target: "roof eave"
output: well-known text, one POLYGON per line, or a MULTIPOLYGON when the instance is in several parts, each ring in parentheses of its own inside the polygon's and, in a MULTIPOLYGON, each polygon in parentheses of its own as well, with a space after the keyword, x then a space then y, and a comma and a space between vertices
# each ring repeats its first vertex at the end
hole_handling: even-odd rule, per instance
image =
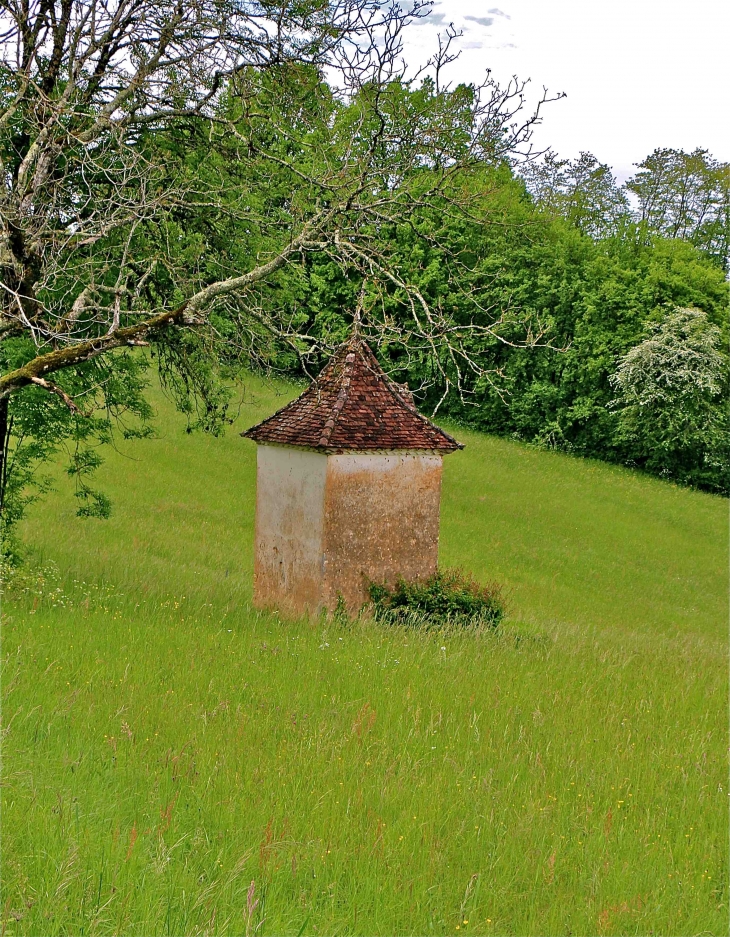
POLYGON ((286 448, 298 449, 326 454, 337 454, 357 452, 362 453, 389 453, 393 452, 420 453, 434 453, 442 455, 446 455, 465 448, 464 444, 454 441, 447 446, 402 446, 398 447, 370 446, 320 446, 312 444, 257 438, 247 431, 239 434, 243 437, 252 439, 258 445, 265 445, 286 448))

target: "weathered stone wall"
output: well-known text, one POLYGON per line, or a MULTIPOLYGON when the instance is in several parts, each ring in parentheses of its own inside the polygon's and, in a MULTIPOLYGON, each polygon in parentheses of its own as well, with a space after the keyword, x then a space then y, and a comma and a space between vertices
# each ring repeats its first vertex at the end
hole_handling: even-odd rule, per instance
POLYGON ((301 449, 259 444, 257 454, 257 489, 254 585, 254 602, 259 607, 275 607, 294 615, 318 611, 321 605, 324 503, 328 456, 301 449))
POLYGON ((442 456, 417 452, 320 454, 308 450, 260 444, 257 455, 257 489, 254 600, 258 607, 276 607, 291 615, 316 614, 323 608, 333 611, 341 594, 350 612, 355 613, 367 600, 367 580, 392 583, 399 574, 410 580, 432 574, 437 569, 442 456))
POLYGON ((342 595, 350 612, 356 612, 367 599, 367 580, 392 583, 398 575, 411 579, 428 576, 437 570, 442 459, 441 455, 426 453, 377 453, 353 452, 328 456, 324 514, 324 547, 322 604, 331 610, 336 606, 338 593, 342 595))

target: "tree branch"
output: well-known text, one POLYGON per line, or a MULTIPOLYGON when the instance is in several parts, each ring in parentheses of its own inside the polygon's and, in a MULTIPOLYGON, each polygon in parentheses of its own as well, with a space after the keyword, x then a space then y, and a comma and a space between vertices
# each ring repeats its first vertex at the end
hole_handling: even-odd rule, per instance
POLYGON ((238 291, 270 275, 285 264, 290 255, 306 247, 315 218, 286 248, 270 261, 257 267, 245 274, 214 283, 199 291, 176 309, 159 314, 134 325, 121 328, 102 336, 38 356, 23 366, 0 377, 0 399, 32 383, 38 384, 41 376, 85 361, 119 347, 139 344, 139 340, 165 326, 178 324, 193 325, 204 324, 195 315, 216 299, 228 293, 238 291))
POLYGON ((176 309, 158 315, 135 325, 120 329, 114 333, 52 351, 36 357, 23 366, 0 377, 0 399, 32 383, 38 383, 42 374, 49 374, 67 367, 81 363, 106 352, 130 344, 136 344, 135 340, 169 324, 173 324, 182 320, 188 304, 184 303, 176 309))
POLYGON ((71 412, 75 414, 81 412, 78 406, 70 395, 69 395, 60 387, 40 377, 35 376, 30 378, 30 382, 60 397, 71 412))

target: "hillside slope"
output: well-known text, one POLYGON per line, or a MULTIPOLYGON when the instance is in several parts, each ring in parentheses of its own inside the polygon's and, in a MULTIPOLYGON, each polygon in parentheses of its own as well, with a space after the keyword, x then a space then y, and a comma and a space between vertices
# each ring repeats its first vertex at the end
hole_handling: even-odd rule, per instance
MULTIPOLYGON (((3 603, 3 931, 7 934, 241 935, 316 934, 722 934, 727 932, 727 637, 725 628, 726 502, 620 470, 454 429, 468 447, 445 462, 441 551, 443 561, 508 585, 511 615, 501 632, 417 632, 362 622, 287 621, 250 610, 255 449, 233 431, 220 440, 184 434, 182 420, 159 398, 159 439, 110 452, 99 481, 115 502, 111 520, 79 520, 63 474, 57 493, 31 511, 22 532, 49 576, 26 577, 3 603)), ((252 378, 236 430, 279 407, 293 388, 273 389, 252 378)))
MULTIPOLYGON (((510 587, 512 615, 540 623, 555 622, 584 626, 688 630, 721 636, 726 631, 727 503, 724 499, 670 485, 622 468, 535 449, 450 426, 467 448, 445 459, 441 541, 442 565, 462 565, 483 579, 496 579, 510 587)), ((222 439, 184 433, 184 420, 161 395, 156 396, 158 439, 121 444, 119 452, 108 451, 97 483, 113 500, 113 517, 106 521, 75 518, 75 501, 68 481, 60 476, 57 492, 32 510, 21 532, 24 540, 73 576, 110 579, 121 588, 159 596, 197 595, 231 603, 250 602, 255 494, 255 445, 238 433, 280 406, 296 392, 290 385, 270 385, 252 377, 245 389, 238 419, 222 439)))

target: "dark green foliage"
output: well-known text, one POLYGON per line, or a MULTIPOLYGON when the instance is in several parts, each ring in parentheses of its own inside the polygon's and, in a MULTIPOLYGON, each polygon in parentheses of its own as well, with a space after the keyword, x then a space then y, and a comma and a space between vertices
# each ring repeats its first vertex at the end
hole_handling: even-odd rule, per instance
POLYGON ((487 625, 491 627, 497 627, 506 612, 501 588, 497 583, 480 584, 470 574, 458 569, 447 569, 438 571, 427 579, 407 582, 400 577, 392 590, 386 584, 370 583, 369 594, 377 619, 389 622, 430 627, 439 627, 450 624, 469 626, 487 625))
MULTIPOLYGON (((672 480, 718 492, 729 492, 725 391, 710 398, 706 426, 714 429, 679 447, 665 432, 658 447, 651 421, 638 422, 615 406, 613 381, 622 360, 678 307, 698 308, 721 333, 719 348, 728 347, 728 283, 701 226, 664 228, 650 218, 634 223, 609 171, 587 153, 573 163, 553 160, 530 192, 505 159, 486 150, 427 197, 439 162, 411 159, 427 129, 439 131, 436 148, 446 162, 459 156, 469 137, 469 88, 439 95, 427 81, 420 89, 393 82, 381 90, 377 110, 389 129, 371 153, 363 127, 375 118, 367 87, 347 105, 335 96, 314 67, 294 66, 271 71, 243 70, 221 98, 221 115, 234 121, 240 132, 234 136, 199 116, 169 129, 142 130, 134 143, 152 167, 157 189, 199 193, 145 216, 129 235, 119 229, 74 252, 41 289, 40 300, 60 318, 86 287, 111 290, 127 252, 132 279, 144 284, 134 306, 120 309, 123 324, 146 310, 169 309, 200 286, 252 269, 262 257, 274 256, 315 208, 333 197, 313 182, 353 148, 383 169, 373 177, 373 199, 395 184, 414 204, 410 214, 349 221, 342 233, 368 239, 384 265, 416 288, 451 330, 430 344, 414 328, 403 289, 386 279, 365 284, 366 335, 393 378, 410 386, 420 407, 492 433, 636 467, 672 480), (459 328, 468 359, 448 344, 459 328), (272 118, 288 133, 272 132, 272 118)), ((249 292, 245 315, 241 298, 233 295, 210 309, 209 328, 165 329, 151 337, 151 353, 117 351, 64 371, 58 382, 80 407, 73 414, 59 397, 35 386, 23 389, 8 403, 9 446, 0 476, 0 505, 5 533, 48 485, 41 465, 65 448, 82 515, 107 516, 109 501, 88 485, 103 443, 112 443, 117 427, 120 437, 149 434, 145 370, 153 361, 164 389, 188 419, 188 428, 221 434, 229 421, 229 380, 246 367, 309 377, 325 364, 333 347, 348 336, 364 273, 326 251, 310 250, 249 292)), ((39 351, 29 339, 8 332, 0 344, 0 371, 20 367, 39 351)), ((635 177, 634 194, 649 190, 656 153, 635 177)), ((720 166, 712 165, 712 191, 726 193, 720 166)), ((706 180, 708 160, 681 163, 706 180)), ((357 186, 345 171, 336 186, 357 186)))
MULTIPOLYGON (((690 481, 708 490, 729 491, 727 473, 703 446, 695 455, 707 470, 690 476, 684 469, 658 470, 648 435, 641 444, 635 437, 629 447, 611 403, 616 395, 610 383, 622 358, 649 336, 652 324, 662 322, 678 307, 689 305, 700 309, 727 335, 727 285, 721 271, 686 241, 657 239, 647 244, 636 233, 626 232, 622 237, 596 243, 555 225, 546 239, 521 255, 524 262, 512 268, 515 300, 538 309, 538 316, 552 326, 546 337, 552 347, 495 349, 495 366, 501 368, 501 380, 485 388, 472 407, 455 400, 448 405, 449 413, 486 431, 509 435, 546 447, 566 450, 580 455, 637 466, 683 483, 690 481)), ((714 406, 721 409, 723 401, 717 397, 714 406)))
MULTIPOLYGON (((423 412, 443 414, 481 430, 588 457, 626 464, 680 483, 724 493, 730 490, 726 459, 702 443, 689 460, 659 460, 649 435, 627 437, 612 402, 617 395, 610 382, 624 356, 646 339, 655 324, 663 322, 678 307, 700 308, 722 333, 721 347, 728 345, 728 285, 721 268, 697 247, 679 238, 648 237, 645 226, 625 220, 613 236, 595 241, 569 221, 537 207, 506 165, 479 168, 465 185, 472 190, 473 217, 459 219, 423 209, 406 225, 383 232, 399 265, 435 309, 448 310, 455 322, 488 327, 498 309, 503 312, 498 327, 473 335, 471 353, 487 373, 479 378, 444 347, 432 349, 409 337, 406 329, 392 341, 377 340, 378 355, 396 380, 410 385, 423 412), (524 344, 525 327, 543 336, 536 345, 524 344), (482 318, 468 304, 467 296, 477 294, 484 313, 482 318)), ((331 340, 345 335, 349 324, 343 313, 353 306, 358 291, 328 259, 314 255, 301 268, 299 288, 309 315, 308 329, 331 340)), ((382 296, 383 315, 404 325, 395 296, 382 296)), ((713 424, 723 422, 723 399, 714 399, 713 424)))

